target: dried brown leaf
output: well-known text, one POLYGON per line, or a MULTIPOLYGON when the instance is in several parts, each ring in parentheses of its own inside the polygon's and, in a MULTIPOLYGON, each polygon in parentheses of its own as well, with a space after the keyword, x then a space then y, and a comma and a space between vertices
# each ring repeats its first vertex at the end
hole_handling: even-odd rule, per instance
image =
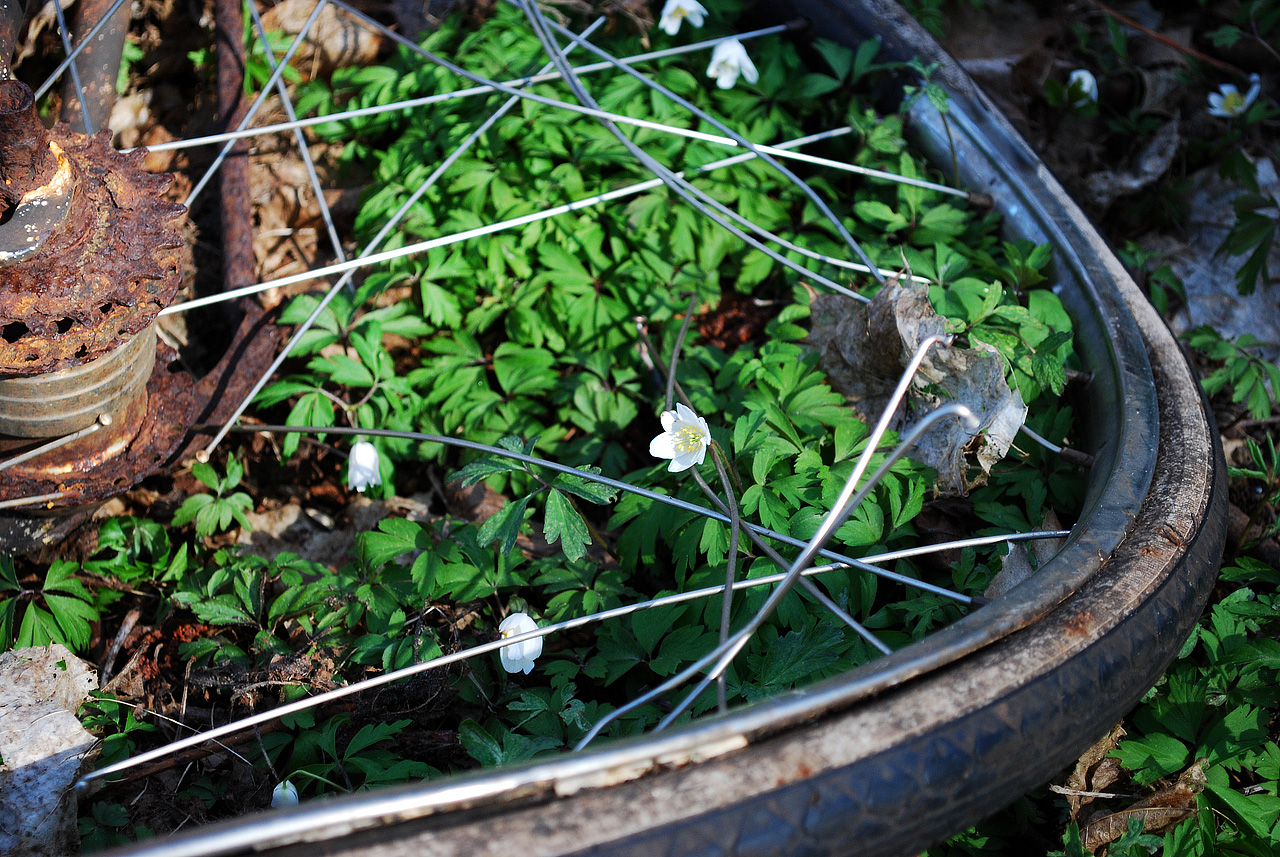
POLYGON ((1158 833, 1176 825, 1196 812, 1196 796, 1204 789, 1205 775, 1202 767, 1205 760, 1199 760, 1181 774, 1176 782, 1127 808, 1118 812, 1108 814, 1089 822, 1081 832, 1081 839, 1085 848, 1093 852, 1114 841, 1124 834, 1131 818, 1142 819, 1144 832, 1158 833))
MULTIPOLYGON (((1067 780, 1068 788, 1079 791, 1102 791, 1104 787, 1094 778, 1093 773, 1115 748, 1126 733, 1121 724, 1117 724, 1108 734, 1089 748, 1078 760, 1072 773, 1067 780)), ((1092 802, 1093 797, 1072 795, 1068 797, 1071 820, 1075 821, 1082 805, 1092 802)), ((1107 785, 1115 780, 1111 779, 1107 785)))
MULTIPOLYGON (((813 326, 808 343, 822 354, 822 365, 832 386, 845 394, 863 419, 874 420, 888 401, 902 371, 921 342, 945 332, 945 321, 930 305, 926 286, 903 279, 888 282, 870 303, 860 306, 842 296, 822 296, 812 303, 813 326)), ((981 470, 977 484, 1007 452, 1028 411, 1019 394, 1007 385, 1005 360, 992 346, 979 342, 972 348, 933 349, 921 365, 908 397, 906 425, 945 402, 959 402, 971 408, 978 417, 983 434, 976 451, 981 470)), ((958 420, 943 420, 926 432, 911 452, 911 457, 939 471, 935 490, 942 494, 964 494, 970 486, 965 452, 972 441, 958 420)))

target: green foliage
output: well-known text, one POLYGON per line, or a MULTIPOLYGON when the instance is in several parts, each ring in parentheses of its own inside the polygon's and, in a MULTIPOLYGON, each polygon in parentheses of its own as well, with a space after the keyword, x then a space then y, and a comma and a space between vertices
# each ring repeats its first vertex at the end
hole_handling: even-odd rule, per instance
POLYGON ((188 548, 184 543, 174 550, 165 527, 156 521, 128 516, 106 519, 99 528, 96 558, 84 563, 83 572, 105 578, 111 578, 135 585, 139 583, 170 584, 181 580, 188 566, 188 548))
MULTIPOLYGON (((526 463, 504 458, 489 457, 478 460, 460 470, 453 478, 463 487, 470 487, 486 477, 513 471, 521 471, 531 475, 540 486, 539 493, 546 491, 543 532, 548 545, 560 541, 565 557, 571 561, 582 559, 586 554, 585 546, 592 543, 590 527, 578 509, 574 498, 598 505, 607 504, 615 498, 616 490, 571 474, 560 473, 550 482, 540 479, 526 463)), ((518 537, 531 496, 527 496, 516 502, 509 503, 484 523, 479 532, 480 543, 500 542, 503 553, 511 552, 518 537)), ((516 436, 499 439, 498 446, 525 455, 532 454, 535 441, 523 442, 516 436)), ((584 472, 599 473, 598 468, 586 467, 584 472)))
POLYGON ((1280 7, 1272 0, 1246 0, 1224 11, 1224 16, 1230 15, 1230 21, 1204 34, 1215 47, 1230 48, 1242 40, 1251 41, 1263 46, 1274 46, 1280 34, 1280 7))
POLYGON ((1280 614, 1279 573, 1252 560, 1241 560, 1221 573, 1230 593, 1210 609, 1183 649, 1178 660, 1132 718, 1133 728, 1114 753, 1140 785, 1177 773, 1197 759, 1203 759, 1207 783, 1199 805, 1213 813, 1197 815, 1176 838, 1183 846, 1204 849, 1194 853, 1213 853, 1230 841, 1243 842, 1257 837, 1274 842, 1280 831, 1280 798, 1277 794, 1275 762, 1280 752, 1268 730, 1271 713, 1280 703, 1280 647, 1273 638, 1280 614), (1262 788, 1247 788, 1257 782, 1262 788))
MULTIPOLYGON (((710 428, 742 517, 797 540, 811 537, 868 443, 869 429, 827 383, 815 354, 802 345, 811 295, 807 283, 676 201, 665 188, 646 188, 608 207, 559 215, 386 263, 334 298, 299 344, 288 376, 265 388, 256 402, 296 426, 415 430, 476 441, 574 466, 581 475, 558 473, 496 453, 378 438, 384 460, 461 488, 484 485, 504 498, 500 510, 483 520, 385 518, 329 569, 284 553, 271 560, 180 541, 150 521, 125 518, 104 528, 89 573, 155 595, 155 622, 182 623, 187 682, 227 709, 255 702, 235 686, 270 687, 286 699, 494 640, 501 617, 524 611, 542 626, 665 594, 721 584, 730 559, 730 528, 718 521, 586 479, 599 474, 706 506, 697 484, 644 453, 656 429, 661 374, 691 301, 697 318, 677 363, 676 380, 710 428), (777 311, 761 330, 715 339, 701 329, 730 314, 737 291, 777 311), (638 352, 637 324, 658 353, 638 352)), ((460 749, 439 766, 518 762, 570 746, 619 704, 688 666, 717 644, 721 603, 705 598, 575 630, 550 642, 531 675, 502 672, 496 653, 383 689, 413 702, 292 715, 261 741, 272 773, 315 795, 439 773, 401 750, 429 734, 455 732, 460 749)), ((1070 409, 1052 406, 1072 357, 1069 319, 1045 282, 1053 264, 1047 248, 1000 241, 998 219, 937 191, 815 172, 806 176, 881 267, 908 266, 931 282, 931 297, 958 332, 999 349, 1026 400, 1038 400, 1036 431, 1059 441, 1070 431, 1070 409)), ((594 121, 524 102, 494 126, 419 200, 384 247, 439 237, 630 186, 647 177, 620 144, 594 121)), ((902 116, 875 114, 868 93, 885 71, 873 42, 852 51, 821 40, 803 48, 778 38, 758 43, 759 82, 749 90, 718 91, 686 57, 652 61, 656 80, 759 140, 780 140, 848 122, 854 132, 822 142, 823 156, 925 179, 934 174, 907 146, 902 116)), ((374 174, 354 224, 358 241, 368 241, 494 106, 474 98, 410 117, 397 111, 350 120, 342 157, 374 174)), ((810 684, 880 656, 866 641, 833 622, 808 592, 789 593, 727 672, 727 698, 735 705, 810 684)), ((756 159, 721 172, 692 174, 695 185, 787 239, 834 258, 848 255, 842 239, 802 193, 756 159)), ((845 569, 815 579, 829 597, 898 649, 961 616, 958 604, 845 569)), ((904 458, 836 533, 830 549, 853 556, 917 543, 914 520, 928 500, 932 472, 904 458)), ((384 66, 344 70, 303 88, 300 107, 322 113, 453 91, 460 82, 398 48, 384 66)), ((1025 526, 1078 500, 1080 479, 1034 449, 997 469, 975 509, 995 526, 1025 526)), ((476 33, 451 18, 422 42, 491 78, 514 78, 544 64, 541 47, 507 7, 476 33)), ((187 498, 173 523, 195 523, 199 539, 240 522, 251 506, 234 456, 223 478, 207 464, 192 469, 212 493, 187 498)), ((898 571, 973 594, 986 587, 994 554, 967 550, 952 569, 899 562, 898 571)), ((647 119, 685 121, 679 110, 619 75, 596 92, 604 108, 647 119)), ((683 168, 724 157, 717 146, 643 129, 629 133, 651 153, 683 168)), ((733 558, 740 580, 780 570, 744 538, 733 558)), ((614 722, 607 735, 629 735, 654 726, 665 712, 649 704, 614 722)), ((763 586, 732 596, 730 619, 739 628, 769 595, 763 586)), ((297 325, 318 310, 319 294, 292 299, 280 322, 297 325)), ((950 105, 921 66, 919 96, 946 112, 950 105)), ((114 710, 102 730, 124 736, 138 732, 114 710)), ((217 804, 220 792, 201 785, 195 799, 217 804)), ((694 702, 693 716, 716 705, 710 694, 694 702)), ((295 455, 299 435, 288 435, 281 452, 295 455)))
POLYGON ((1046 281, 1045 273, 1052 259, 1049 245, 1032 246, 1021 241, 1002 245, 1007 264, 1002 265, 986 251, 969 251, 981 273, 999 275, 1005 282, 967 275, 971 264, 954 252, 936 249, 934 260, 925 259, 923 270, 934 272, 945 267, 945 283, 930 287, 930 299, 939 313, 948 319, 947 329, 972 341, 993 345, 1010 363, 1014 384, 1027 404, 1034 403, 1044 390, 1060 396, 1066 384, 1065 368, 1074 361, 1070 320, 1057 296, 1048 290, 1030 288, 1046 281), (1025 291, 1025 301, 1018 300, 1018 294, 1025 291))
POLYGON ((1280 389, 1280 368, 1250 351, 1265 344, 1252 334, 1243 334, 1234 341, 1228 340, 1211 327, 1201 326, 1185 335, 1189 345, 1210 360, 1220 363, 1219 367, 1201 380, 1206 393, 1212 395, 1229 388, 1232 402, 1244 403, 1255 420, 1265 420, 1271 416, 1274 397, 1280 389))
MULTIPOLYGON (((1280 505, 1280 459, 1273 434, 1265 437, 1265 446, 1250 437, 1246 437, 1246 446, 1252 467, 1229 467, 1230 478, 1237 480, 1255 480, 1257 491, 1255 505, 1247 525, 1242 532, 1242 538, 1249 538, 1253 526, 1260 514, 1269 508, 1273 509, 1280 505)), ((1253 538, 1260 540, 1271 537, 1280 529, 1280 519, 1276 519, 1253 538)), ((1244 545, 1235 545, 1237 552, 1244 545)))
POLYGON ((424 778, 440 773, 430 765, 404 758, 389 745, 412 721, 404 719, 388 723, 365 723, 356 727, 350 715, 338 714, 317 723, 314 711, 304 711, 286 718, 291 731, 263 737, 264 747, 274 766, 288 771, 287 777, 298 787, 300 794, 351 791, 396 782, 424 778))
POLYGON ((94 691, 91 699, 85 702, 80 713, 81 721, 85 728, 97 734, 102 741, 99 764, 104 765, 113 764, 136 754, 138 740, 143 733, 155 732, 156 727, 152 724, 138 719, 135 714, 135 707, 119 701, 110 693, 94 691))
POLYGON ((250 496, 243 492, 228 493, 240 484, 244 470, 233 454, 228 456, 226 476, 221 478, 210 464, 197 461, 192 467, 192 472, 201 482, 214 491, 213 495, 203 494, 188 496, 173 517, 173 526, 182 526, 195 520, 197 534, 205 538, 229 528, 233 521, 248 532, 253 528, 244 513, 253 509, 253 502, 250 496))
POLYGON ((89 645, 91 630, 90 623, 98 620, 98 611, 93 607, 93 595, 75 575, 79 568, 75 562, 56 561, 48 569, 43 579, 30 588, 19 580, 14 564, 8 556, 0 555, 0 651, 59 643, 76 652, 82 651, 89 645))
POLYGON ((1236 215, 1236 219, 1216 252, 1217 256, 1227 255, 1231 256, 1248 255, 1246 260, 1237 271, 1237 289, 1241 295, 1252 294, 1260 281, 1265 286, 1270 286, 1271 278, 1268 261, 1280 224, 1280 206, 1275 197, 1254 193, 1242 193, 1233 199, 1232 205, 1236 215))
MULTIPOLYGON (((266 31, 266 45, 260 40, 250 12, 247 3, 243 10, 245 55, 244 62, 244 95, 249 96, 265 85, 272 75, 272 61, 268 59, 267 53, 268 49, 278 63, 293 41, 293 35, 279 31, 266 31)), ((297 69, 287 65, 281 75, 281 79, 290 83, 298 83, 302 78, 297 69)))
POLYGON ((119 804, 103 800, 95 802, 91 805, 88 815, 81 816, 78 820, 78 830, 81 852, 88 854, 104 850, 110 847, 128 845, 136 839, 147 838, 155 835, 150 829, 142 825, 133 825, 128 808, 119 804))
POLYGON ((122 96, 127 93, 131 68, 141 63, 146 55, 142 48, 134 42, 126 40, 122 50, 122 57, 115 84, 116 94, 122 96))

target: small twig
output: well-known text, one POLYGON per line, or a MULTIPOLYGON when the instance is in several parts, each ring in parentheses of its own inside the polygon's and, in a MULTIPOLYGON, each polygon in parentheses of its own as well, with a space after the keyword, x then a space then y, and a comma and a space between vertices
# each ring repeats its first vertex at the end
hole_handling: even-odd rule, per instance
POLYGON ((1126 799, 1128 800, 1137 799, 1140 795, 1135 795, 1099 792, 1079 790, 1061 786, 1052 783, 1049 787, 1053 792, 1069 796, 1073 796, 1106 799, 1126 799))
POLYGON ((697 294, 691 296, 681 327, 674 344, 670 357, 666 379, 665 398, 665 410, 673 409, 675 379, 679 355, 687 335, 693 315, 697 300, 697 294))
POLYGON ((140 610, 132 609, 126 615, 119 630, 115 636, 104 661, 100 673, 100 686, 104 686, 110 681, 115 661, 123 645, 125 639, 133 629, 140 617, 140 610))

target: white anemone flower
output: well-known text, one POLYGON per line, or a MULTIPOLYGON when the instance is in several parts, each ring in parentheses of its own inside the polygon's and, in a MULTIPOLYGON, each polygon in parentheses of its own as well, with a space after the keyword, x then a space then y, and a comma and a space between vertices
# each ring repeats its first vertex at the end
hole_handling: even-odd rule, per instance
POLYGON ((719 43, 715 47, 706 73, 708 77, 714 78, 718 87, 722 89, 730 89, 735 85, 740 74, 749 83, 755 84, 758 79, 758 72, 740 41, 733 38, 719 43))
POLYGON ((699 28, 703 26, 704 20, 707 10, 695 0, 668 0, 663 8, 659 24, 659 28, 671 36, 675 36, 679 31, 682 21, 687 18, 692 26, 699 28))
POLYGON ((1234 84, 1224 84, 1219 87, 1219 91, 1208 95, 1209 105, 1209 113, 1214 116, 1230 119, 1243 115, 1255 101, 1260 93, 1261 87, 1260 77, 1257 73, 1249 75, 1250 87, 1246 93, 1242 95, 1234 84))
POLYGON ((381 485, 380 464, 378 452, 372 443, 365 441, 360 441, 353 445, 349 454, 348 473, 348 488, 362 493, 370 486, 381 485))
MULTIPOLYGON (((542 654, 543 642, 541 636, 518 643, 507 645, 499 650, 501 664, 508 673, 522 672, 527 674, 532 671, 536 658, 542 654)), ((510 615, 503 620, 499 626, 500 635, 504 639, 537 630, 538 626, 534 620, 525 613, 519 612, 510 615)))
POLYGON ((1067 87, 1067 98, 1071 106, 1079 108, 1091 103, 1096 104, 1098 100, 1098 84, 1094 75, 1086 69, 1075 69, 1069 76, 1067 87))
POLYGON ((678 403, 675 411, 663 411, 660 417, 664 432, 653 439, 650 445, 650 454, 660 458, 671 458, 668 472, 681 472, 703 462, 711 438, 706 420, 700 417, 690 408, 678 403))
POLYGON ((297 788, 286 778, 276 786, 273 791, 271 803, 271 807, 277 809, 285 808, 297 805, 299 801, 297 788))

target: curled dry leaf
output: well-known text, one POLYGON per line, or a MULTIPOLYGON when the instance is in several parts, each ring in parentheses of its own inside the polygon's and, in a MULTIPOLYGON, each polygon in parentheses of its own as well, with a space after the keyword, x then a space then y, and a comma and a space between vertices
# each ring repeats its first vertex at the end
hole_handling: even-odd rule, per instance
MULTIPOLYGON (((1117 724, 1108 734, 1089 748, 1078 760, 1072 773, 1068 778, 1066 784, 1069 790, 1080 792, 1102 792, 1116 780, 1115 765, 1107 764, 1119 761, 1107 755, 1117 747, 1126 733, 1121 724, 1117 724)), ((1071 820, 1075 821, 1082 806, 1092 802, 1093 797, 1081 794, 1067 794, 1071 820)))
MULTIPOLYGON (((822 354, 822 365, 833 387, 846 395, 863 420, 876 420, 917 346, 928 337, 945 333, 945 319, 938 315, 928 300, 927 286, 899 280, 887 284, 868 305, 835 294, 814 299, 812 311, 813 326, 808 343, 822 354)), ((1028 411, 1019 393, 1007 385, 1005 360, 992 346, 977 342, 972 348, 933 349, 923 363, 908 396, 906 420, 899 428, 909 428, 913 421, 946 401, 968 405, 979 418, 982 435, 976 458, 984 473, 973 484, 980 484, 993 465, 1006 455, 1028 411)), ((939 471, 935 489, 941 494, 964 494, 970 486, 965 453, 971 441, 958 421, 945 419, 928 431, 912 451, 911 457, 939 471)))
POLYGON ((1090 821, 1081 831, 1081 843, 1092 853, 1121 837, 1125 833, 1130 820, 1134 818, 1142 819, 1144 833, 1160 833, 1195 814, 1197 807, 1196 796, 1204 789, 1206 778, 1202 767, 1205 760, 1198 761, 1181 774, 1174 784, 1161 790, 1123 810, 1107 814, 1090 821))

